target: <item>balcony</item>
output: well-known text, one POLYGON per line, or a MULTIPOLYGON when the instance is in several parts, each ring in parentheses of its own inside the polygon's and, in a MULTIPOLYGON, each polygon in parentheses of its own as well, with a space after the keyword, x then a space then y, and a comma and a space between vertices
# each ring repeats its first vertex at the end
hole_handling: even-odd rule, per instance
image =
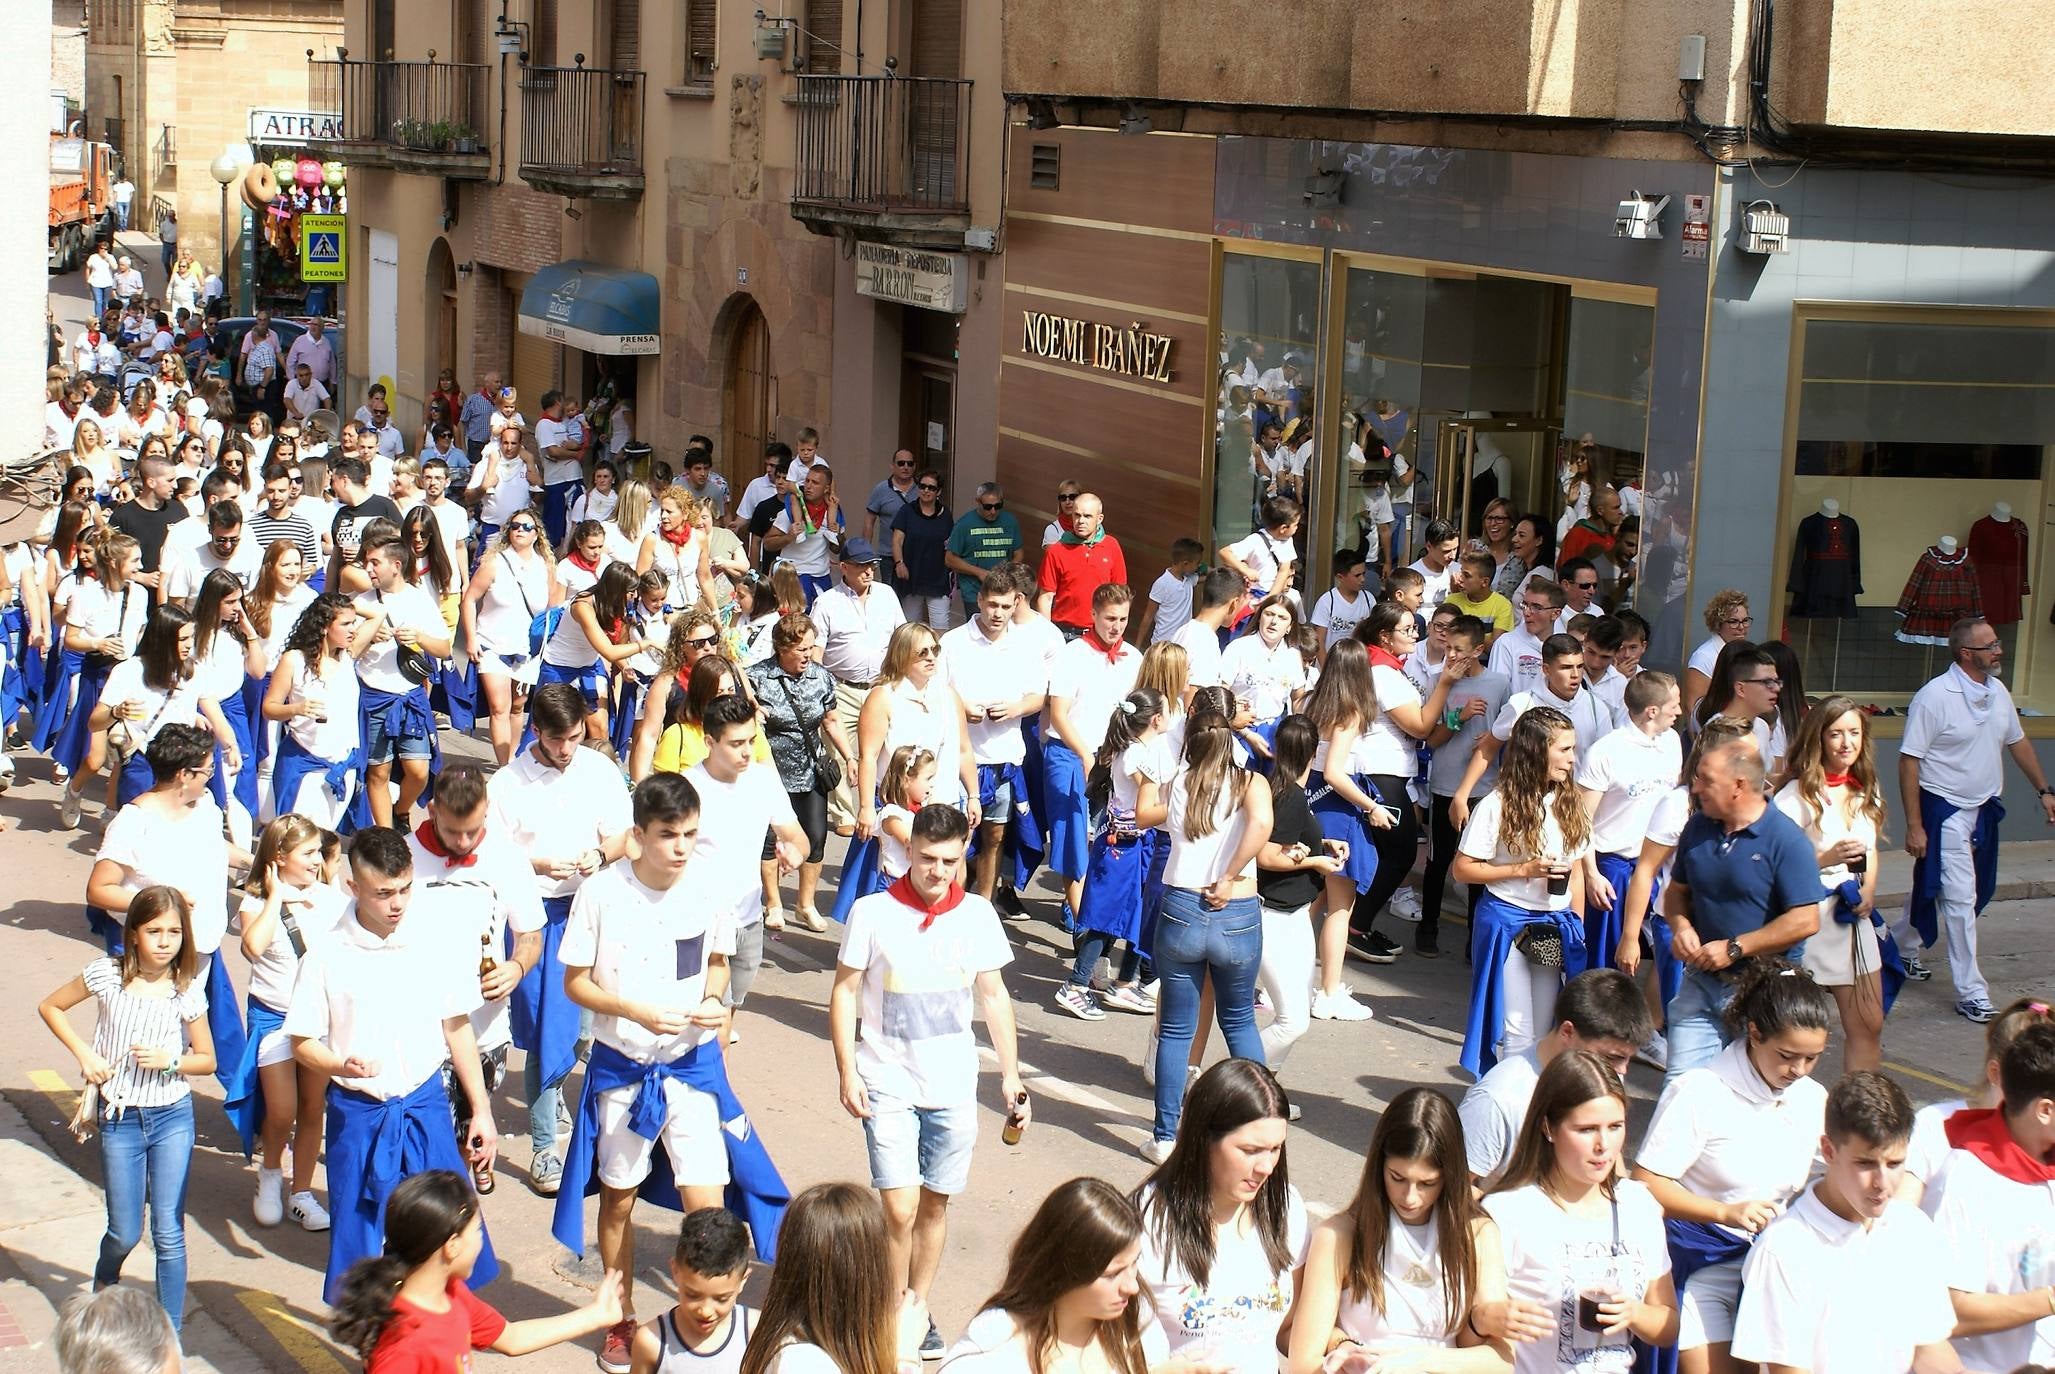
POLYGON ((908 246, 959 250, 970 221, 969 147, 972 81, 964 79, 882 76, 799 75, 793 215, 816 233, 829 234, 844 226, 873 231, 874 235, 908 246))
POLYGON ((582 53, 574 67, 532 67, 524 69, 521 80, 522 142, 519 169, 521 177, 538 190, 569 197, 623 200, 640 199, 644 189, 643 148, 644 72, 584 68, 582 53))
POLYGON ((412 61, 365 61, 349 59, 344 49, 337 61, 312 64, 334 69, 335 88, 340 92, 341 149, 350 162, 403 172, 466 180, 485 180, 490 174, 488 65, 412 61))

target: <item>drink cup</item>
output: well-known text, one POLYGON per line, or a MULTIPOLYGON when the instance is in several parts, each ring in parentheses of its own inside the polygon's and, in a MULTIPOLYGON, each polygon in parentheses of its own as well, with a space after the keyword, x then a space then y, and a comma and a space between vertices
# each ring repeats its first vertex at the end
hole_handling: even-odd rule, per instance
POLYGON ((1567 865, 1555 864, 1551 866, 1547 882, 1547 890, 1550 896, 1563 896, 1568 894, 1570 873, 1567 865))
POLYGON ((1596 1332, 1603 1330, 1603 1320, 1599 1310, 1601 1305, 1615 1300, 1615 1294, 1609 1289, 1587 1289, 1580 1289, 1577 1301, 1577 1321, 1580 1329, 1596 1332))
POLYGON ((1868 870, 1868 856, 1866 852, 1850 861, 1847 865, 1849 873, 1857 879, 1864 877, 1868 870))

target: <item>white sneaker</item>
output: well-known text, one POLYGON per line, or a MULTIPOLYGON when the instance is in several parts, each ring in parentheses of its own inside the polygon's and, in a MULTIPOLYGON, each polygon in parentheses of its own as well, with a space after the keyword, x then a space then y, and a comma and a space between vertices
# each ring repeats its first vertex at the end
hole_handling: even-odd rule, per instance
POLYGON ((1665 1035, 1660 1031, 1654 1031, 1646 1041, 1637 1049, 1634 1058, 1658 1070, 1667 1070, 1667 1045, 1665 1035))
POLYGON ((61 830, 70 831, 78 830, 81 820, 82 797, 79 792, 66 787, 63 793, 59 813, 59 825, 61 830))
POLYGON ((1358 1022, 1373 1019, 1375 1011, 1355 1000, 1351 991, 1345 988, 1331 995, 1319 992, 1315 992, 1310 1014, 1316 1019, 1358 1022))
POLYGON ((288 1210, 293 1220, 308 1232, 324 1232, 330 1229, 331 1216, 311 1191, 295 1192, 291 1197, 288 1210))
POLYGON ((1419 892, 1409 885, 1402 884, 1394 893, 1388 904, 1388 912, 1397 919, 1408 922, 1419 922, 1422 916, 1419 892))
POLYGON ((1160 1165, 1166 1162, 1175 1147, 1175 1141, 1160 1141, 1152 1138, 1140 1148, 1140 1154, 1153 1164, 1160 1165))
POLYGON ((783 931, 785 925, 785 910, 782 904, 766 907, 763 922, 765 930, 773 932, 783 931))
POLYGON ((260 1226, 269 1227, 277 1225, 283 1220, 286 1202, 283 1171, 266 1169, 259 1167, 258 1182, 253 1205, 254 1218, 260 1226))
POLYGON ((1152 1022, 1145 1044, 1145 1048, 1141 1063, 1142 1076, 1146 1085, 1153 1089, 1156 1082, 1156 1062, 1159 1033, 1157 1025, 1152 1022))

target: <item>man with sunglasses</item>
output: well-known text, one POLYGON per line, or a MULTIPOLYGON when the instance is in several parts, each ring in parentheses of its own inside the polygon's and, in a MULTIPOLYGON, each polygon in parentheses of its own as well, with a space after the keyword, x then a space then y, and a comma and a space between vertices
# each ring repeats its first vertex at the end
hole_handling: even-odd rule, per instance
POLYGON ((866 515, 864 537, 875 546, 880 543, 880 530, 884 535, 884 542, 888 544, 893 521, 901 510, 915 499, 917 459, 911 451, 903 448, 893 453, 889 474, 873 487, 865 503, 866 515))
POLYGON ((985 482, 976 489, 974 507, 957 520, 950 533, 945 553, 945 567, 958 575, 958 587, 964 603, 966 623, 976 615, 981 587, 988 570, 1018 559, 1024 547, 1018 520, 1004 508, 1004 491, 998 482, 985 482))
POLYGON ((2010 693, 1999 677, 2005 651, 1996 629, 1981 617, 1956 620, 1949 633, 1950 668, 1920 688, 1907 711, 1898 769, 1907 826, 1905 850, 1916 861, 1912 895, 1891 928, 1911 978, 1931 977, 1918 957, 1912 934, 1917 930, 1920 947, 1929 947, 1944 933, 1958 1015, 1982 1025, 1995 1015, 1978 963, 1976 921, 1992 897, 1996 876, 2004 757, 2007 753, 2035 790, 2047 823, 2055 826, 2055 794, 2024 731, 2010 693))

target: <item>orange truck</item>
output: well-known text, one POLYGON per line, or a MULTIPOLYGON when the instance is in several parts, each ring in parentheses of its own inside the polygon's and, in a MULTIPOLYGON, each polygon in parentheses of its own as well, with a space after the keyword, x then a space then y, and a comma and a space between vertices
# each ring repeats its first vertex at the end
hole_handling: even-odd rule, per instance
POLYGON ((111 236, 113 229, 110 188, 115 179, 114 154, 109 145, 73 136, 53 135, 50 144, 49 236, 49 271, 59 273, 74 271, 82 267, 96 240, 103 235, 111 236))

